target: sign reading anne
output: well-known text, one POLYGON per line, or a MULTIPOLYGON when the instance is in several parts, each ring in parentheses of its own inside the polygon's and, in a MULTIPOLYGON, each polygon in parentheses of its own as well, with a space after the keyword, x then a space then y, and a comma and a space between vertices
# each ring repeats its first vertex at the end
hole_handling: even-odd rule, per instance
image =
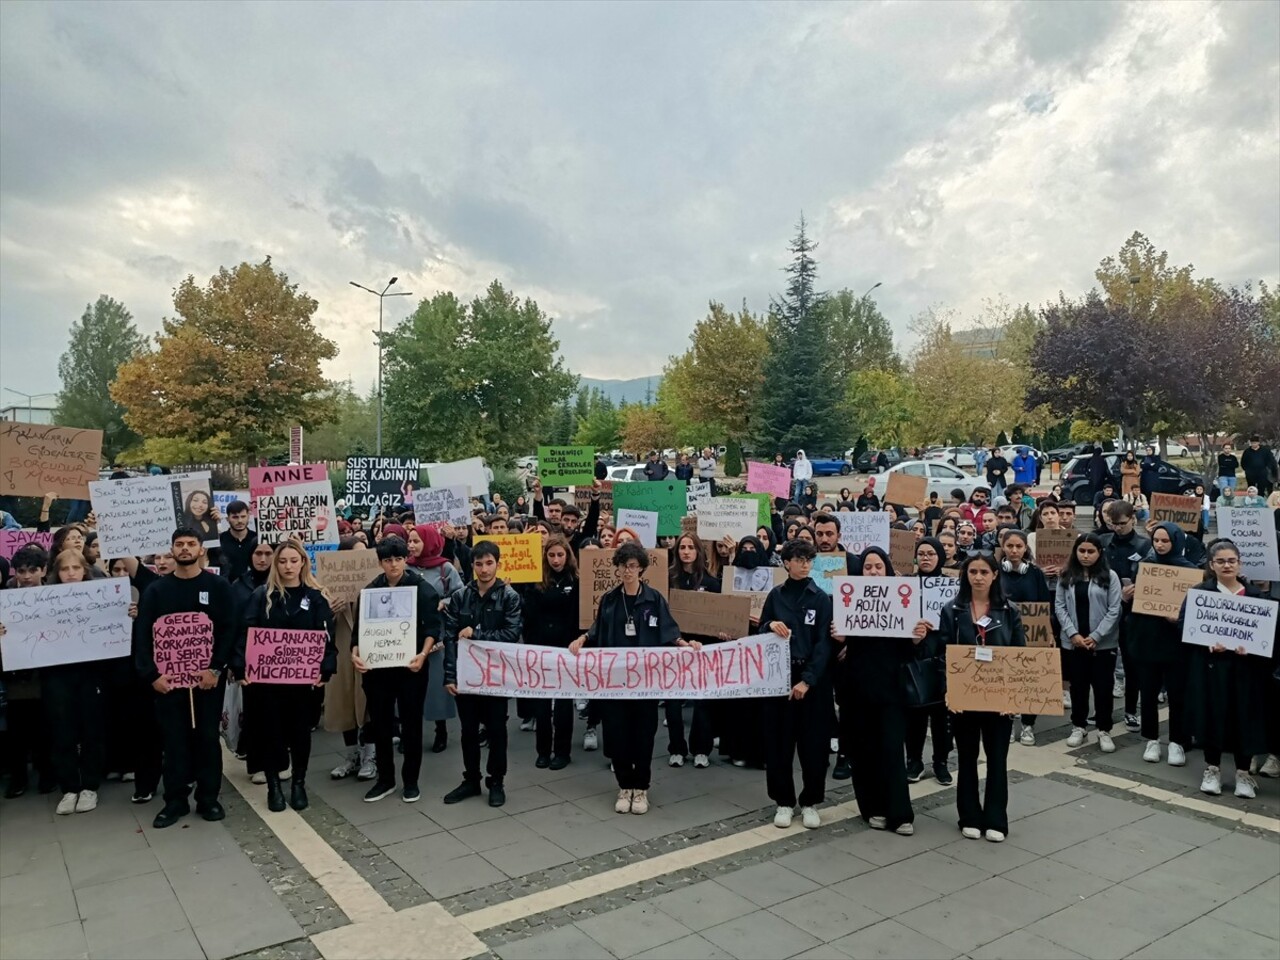
POLYGON ((187 612, 166 615, 157 619, 153 629, 155 662, 159 671, 173 688, 193 688, 198 685, 201 673, 209 667, 213 643, 213 625, 208 616, 201 612, 187 612))
POLYGON ((457 668, 459 692, 506 697, 618 699, 713 699, 747 697, 784 696, 791 690, 789 642, 769 633, 706 646, 698 651, 679 647, 584 648, 577 657, 564 648, 535 645, 491 644, 469 640, 459 641, 457 668))
POLYGON ((325 465, 305 464, 282 467, 249 468, 250 491, 256 502, 259 538, 262 542, 274 545, 296 537, 306 546, 330 544, 336 549, 338 538, 332 488, 325 465))
POLYGON ((328 635, 326 631, 250 628, 247 637, 245 679, 251 682, 279 684, 302 684, 313 685, 318 681, 328 635))

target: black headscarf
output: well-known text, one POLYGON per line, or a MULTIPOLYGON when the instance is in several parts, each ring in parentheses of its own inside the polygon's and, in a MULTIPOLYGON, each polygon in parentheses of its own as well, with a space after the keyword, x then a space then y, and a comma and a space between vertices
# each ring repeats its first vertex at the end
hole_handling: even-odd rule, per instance
POLYGON ((1161 522, 1151 531, 1154 535, 1155 529, 1163 529, 1168 535, 1172 542, 1172 548, 1168 554, 1160 554, 1155 551, 1154 542, 1142 561, 1158 564, 1195 569, 1197 565, 1185 557, 1185 551, 1187 538, 1185 532, 1175 524, 1170 522, 1161 522))
POLYGON ((732 563, 736 567, 751 570, 764 565, 768 565, 769 560, 762 542, 755 535, 742 538, 738 543, 732 563), (754 547, 754 552, 745 551, 741 548, 748 543, 754 547))
MULTIPOLYGON (((886 576, 896 576, 891 559, 887 551, 875 546, 867 548, 853 559, 851 575, 862 575, 863 566, 866 556, 874 554, 882 558, 886 569, 886 576)), ((944 552, 940 555, 945 556, 944 552)))
POLYGON ((932 547, 935 551, 937 556, 937 565, 935 569, 928 573, 921 573, 922 576, 940 576, 944 564, 946 560, 946 554, 945 549, 941 541, 933 537, 924 537, 915 545, 916 551, 917 566, 919 563, 918 553, 921 546, 928 545, 932 547))

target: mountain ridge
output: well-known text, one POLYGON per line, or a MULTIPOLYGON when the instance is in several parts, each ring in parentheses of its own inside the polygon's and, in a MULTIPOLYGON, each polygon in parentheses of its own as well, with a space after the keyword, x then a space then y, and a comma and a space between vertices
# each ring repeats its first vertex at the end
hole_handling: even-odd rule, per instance
POLYGON ((628 379, 600 379, 588 377, 580 377, 579 389, 584 389, 590 392, 594 389, 599 389, 616 404, 645 402, 647 396, 651 402, 656 399, 657 391, 662 379, 661 373, 651 376, 628 379))

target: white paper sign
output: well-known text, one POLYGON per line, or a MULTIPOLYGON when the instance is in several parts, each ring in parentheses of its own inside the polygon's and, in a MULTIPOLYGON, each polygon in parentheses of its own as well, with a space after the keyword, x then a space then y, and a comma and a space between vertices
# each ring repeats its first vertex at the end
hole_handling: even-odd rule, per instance
POLYGON ((407 666, 417 653, 417 603, 418 595, 416 587, 384 587, 361 589, 361 602, 358 643, 361 657, 370 669, 407 666))
POLYGON ((880 511, 868 511, 866 512, 842 512, 835 514, 840 526, 840 544, 848 552, 855 555, 862 553, 866 548, 873 546, 878 547, 888 552, 890 547, 890 514, 880 511))
POLYGON ((626 527, 631 528, 638 536, 642 545, 648 548, 657 548, 658 513, 654 511, 627 509, 622 509, 617 512, 617 529, 626 527))
POLYGON ((837 634, 845 636, 861 635, 895 637, 911 637, 920 618, 919 577, 878 577, 856 576, 835 578, 833 600, 834 622, 837 634))
POLYGON ((488 493, 488 482, 482 457, 474 457, 446 463, 426 463, 429 484, 433 487, 455 487, 460 486, 468 488, 469 496, 482 497, 488 493))
POLYGON ((920 618, 929 622, 935 629, 940 625, 941 611, 943 607, 957 596, 960 583, 958 578, 938 576, 926 576, 920 578, 921 610, 920 618))
POLYGON ((697 514, 700 502, 711 498, 710 483, 706 481, 698 482, 690 481, 686 490, 686 500, 687 504, 686 515, 692 516, 697 514))
POLYGON ((729 535, 736 541, 756 533, 759 510, 758 503, 755 499, 723 497, 716 497, 700 501, 697 514, 697 531, 700 538, 709 541, 717 541, 729 535))
POLYGON ((1270 658, 1275 645, 1278 603, 1273 600, 1230 595, 1216 590, 1204 590, 1193 589, 1187 591, 1182 642, 1205 646, 1221 645, 1233 651, 1242 646, 1250 654, 1270 658))
POLYGON ((1273 511, 1265 507, 1233 507, 1217 506, 1218 528, 1222 536, 1234 541, 1240 553, 1240 573, 1248 578, 1272 582, 1280 579, 1280 559, 1273 511))
POLYGON ((138 556, 169 551, 173 532, 180 526, 195 528, 206 546, 218 546, 219 529, 210 512, 214 504, 209 471, 187 474, 163 475, 91 482, 89 486, 103 558, 138 556))
POLYGON ((76 583, 13 589, 0 591, 0 621, 6 628, 0 643, 5 671, 17 670, 130 656, 133 620, 127 615, 132 598, 128 578, 107 578, 76 583))
POLYGON ((250 517, 248 529, 255 532, 257 527, 253 508, 252 499, 248 490, 230 491, 223 491, 213 490, 213 497, 214 503, 222 518, 219 522, 218 529, 220 533, 230 530, 227 518, 228 508, 232 502, 239 501, 244 502, 250 509, 250 517))
POLYGON ((470 522, 470 503, 467 489, 464 485, 450 487, 433 487, 415 490, 413 494, 413 507, 416 523, 420 524, 444 522, 452 525, 466 527, 470 522))

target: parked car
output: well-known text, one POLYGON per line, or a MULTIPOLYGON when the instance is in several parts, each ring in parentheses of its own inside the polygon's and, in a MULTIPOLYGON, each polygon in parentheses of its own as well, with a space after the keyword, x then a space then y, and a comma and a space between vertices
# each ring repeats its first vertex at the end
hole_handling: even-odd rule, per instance
MULTIPOLYGON (((1166 455, 1172 457, 1190 457, 1190 450, 1184 445, 1174 441, 1170 440, 1166 442, 1166 455)), ((1158 440, 1151 440, 1138 446, 1138 451, 1145 451, 1147 446, 1154 447, 1158 452, 1160 448, 1158 440)))
POLYGON ((622 466, 609 467, 607 480, 617 482, 645 481, 647 479, 644 472, 645 463, 622 466))
POLYGON ((928 481, 927 493, 937 493, 943 503, 949 502, 951 492, 956 489, 963 490, 966 500, 976 488, 986 486, 984 480, 947 463, 935 460, 914 460, 901 463, 892 467, 877 480, 876 488, 877 494, 882 497, 890 475, 898 473, 916 477, 926 477, 928 481))
MULTIPOLYGON (((1076 457, 1086 456, 1097 443, 1088 441, 1063 446, 1047 451, 1046 455, 1050 461, 1065 463, 1076 457)), ((1100 445, 1106 453, 1114 452, 1117 446, 1111 441, 1102 441, 1100 445)))
POLYGON ((536 456, 524 456, 516 459, 515 464, 516 468, 536 472, 538 465, 538 460, 536 456))
MULTIPOLYGON (((876 472, 875 463, 881 451, 876 449, 867 449, 856 459, 855 466, 858 471, 864 473, 871 473, 876 472)), ((904 461, 904 456, 898 448, 886 448, 883 450, 891 468, 904 461)))
POLYGON ((966 467, 975 467, 975 458, 976 448, 969 446, 962 446, 958 447, 945 447, 925 454, 925 460, 936 461, 940 460, 953 466, 966 467))
MULTIPOLYGON (((1064 468, 1059 480, 1067 497, 1079 504, 1092 505, 1094 497, 1097 492, 1090 481, 1088 470, 1089 457, 1074 457, 1064 468)), ((1193 493, 1196 485, 1202 483, 1201 476, 1160 459, 1154 492, 1185 495, 1193 493)), ((1106 453, 1104 457, 1109 475, 1117 492, 1122 488, 1119 470, 1120 453, 1106 453)))

